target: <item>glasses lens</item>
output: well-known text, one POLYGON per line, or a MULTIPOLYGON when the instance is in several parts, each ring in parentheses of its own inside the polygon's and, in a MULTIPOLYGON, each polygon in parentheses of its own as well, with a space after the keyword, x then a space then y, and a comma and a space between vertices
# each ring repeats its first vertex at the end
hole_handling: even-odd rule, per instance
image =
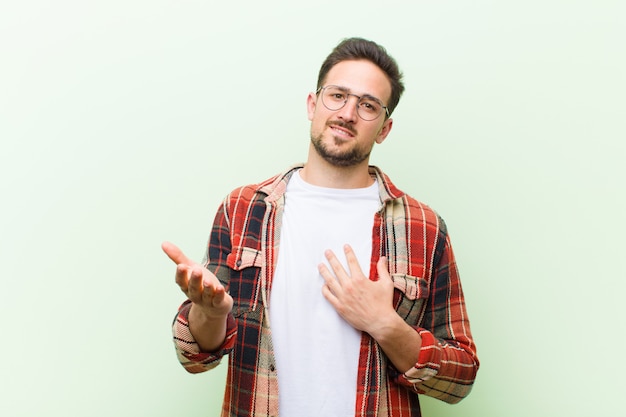
POLYGON ((357 111, 360 117, 365 120, 373 120, 377 118, 381 113, 383 109, 382 105, 377 99, 368 97, 362 97, 359 101, 357 111))
POLYGON ((340 109, 344 106, 346 102, 348 97, 347 92, 335 86, 326 86, 322 91, 322 100, 324 105, 330 110, 335 111, 340 109))
MULTIPOLYGON (((350 95, 346 90, 336 86, 331 85, 323 88, 321 96, 323 104, 331 111, 336 111, 342 108, 346 103, 350 95)), ((384 109, 382 103, 376 98, 369 96, 365 96, 358 98, 357 109, 358 115, 364 120, 369 121, 374 120, 380 116, 384 109)))

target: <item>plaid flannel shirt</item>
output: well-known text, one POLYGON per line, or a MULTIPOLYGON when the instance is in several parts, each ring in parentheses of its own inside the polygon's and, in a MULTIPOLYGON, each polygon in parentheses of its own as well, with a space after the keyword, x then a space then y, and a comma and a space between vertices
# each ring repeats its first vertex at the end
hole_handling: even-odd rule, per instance
MULTIPOLYGON (((479 365, 466 311, 465 302, 451 245, 444 222, 433 210, 398 190, 384 173, 374 166, 369 172, 379 180, 381 207, 374 217, 373 246, 369 275, 370 279, 377 279, 376 262, 380 256, 387 256, 394 285, 394 303, 397 313, 420 334, 423 344, 415 367, 405 373, 398 372, 388 360, 379 346, 368 334, 363 333, 361 342, 355 417, 372 417, 421 416, 418 394, 428 395, 454 404, 469 394, 479 365)), ((183 303, 173 323, 174 341, 179 360, 188 372, 197 373, 213 369, 225 355, 229 355, 229 367, 221 417, 266 417, 278 415, 278 387, 269 320, 268 301, 279 248, 280 227, 286 187, 292 172, 302 166, 295 166, 286 172, 256 185, 238 188, 228 195, 217 212, 209 240, 204 264, 225 286, 234 300, 234 307, 227 320, 227 336, 221 348, 211 353, 201 352, 190 332, 188 324, 189 300, 183 303)))

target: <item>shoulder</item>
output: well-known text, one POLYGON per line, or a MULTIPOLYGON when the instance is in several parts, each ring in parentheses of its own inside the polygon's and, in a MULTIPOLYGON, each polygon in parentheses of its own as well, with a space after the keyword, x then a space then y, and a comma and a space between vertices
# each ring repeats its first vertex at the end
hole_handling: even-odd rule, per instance
POLYGON ((242 205, 246 206, 251 204, 269 202, 282 198, 286 189, 287 184, 291 176, 297 169, 301 168, 301 165, 295 165, 284 171, 257 183, 244 185, 236 188, 227 195, 224 201, 225 205, 242 205))
POLYGON ((396 222, 402 219, 413 227, 427 227, 431 233, 440 234, 440 233, 447 234, 444 219, 428 204, 408 194, 400 189, 392 182, 390 178, 379 169, 374 166, 374 170, 378 175, 378 179, 381 185, 380 190, 381 198, 385 205, 386 215, 394 218, 396 222))
POLYGON ((430 233, 440 234, 441 233, 446 234, 446 227, 443 219, 436 210, 427 204, 407 194, 403 195, 387 203, 387 210, 391 210, 394 214, 394 217, 402 217, 409 224, 413 227, 426 227, 430 233))

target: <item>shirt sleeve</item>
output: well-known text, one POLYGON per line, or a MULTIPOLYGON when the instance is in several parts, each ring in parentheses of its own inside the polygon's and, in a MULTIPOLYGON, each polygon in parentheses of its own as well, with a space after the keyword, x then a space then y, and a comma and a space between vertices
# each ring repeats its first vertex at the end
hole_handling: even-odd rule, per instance
POLYGON ((198 373, 207 371, 216 367, 221 361, 223 357, 231 352, 235 344, 236 334, 236 323, 231 313, 227 318, 227 326, 225 339, 221 346, 213 352, 202 352, 199 346, 191 334, 189 327, 188 317, 191 306, 191 302, 187 299, 181 306, 173 324, 173 339, 178 359, 184 368, 191 373, 198 373))
MULTIPOLYGON (((189 326, 189 312, 191 308, 191 301, 186 300, 180 307, 174 320, 172 328, 174 345, 178 359, 186 370, 191 373, 200 373, 214 368, 220 363, 222 358, 233 350, 236 341, 237 325, 232 312, 227 317, 227 326, 225 339, 221 346, 213 352, 203 352, 192 335, 189 326)), ((214 273, 223 285, 228 288, 228 283, 230 275, 230 270, 226 264, 226 259, 232 248, 229 236, 229 224, 226 214, 226 199, 216 214, 203 263, 205 267, 214 273)))
POLYGON ((423 339, 418 361, 413 368, 403 374, 396 373, 396 382, 410 388, 418 393, 430 396, 452 404, 460 401, 470 393, 479 365, 474 342, 471 333, 463 292, 449 238, 444 227, 440 235, 429 295, 423 320, 415 328, 423 339))

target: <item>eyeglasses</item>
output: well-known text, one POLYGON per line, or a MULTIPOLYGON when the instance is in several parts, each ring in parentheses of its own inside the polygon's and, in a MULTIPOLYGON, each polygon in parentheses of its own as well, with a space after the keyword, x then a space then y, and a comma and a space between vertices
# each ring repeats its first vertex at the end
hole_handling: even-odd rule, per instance
POLYGON ((349 93, 348 88, 332 85, 321 87, 315 93, 317 94, 321 93, 322 102, 327 109, 333 111, 339 110, 345 106, 350 96, 357 97, 357 113, 364 121, 372 121, 376 119, 385 111, 388 118, 390 115, 388 107, 384 106, 380 100, 375 97, 368 95, 359 96, 355 94, 349 93))

